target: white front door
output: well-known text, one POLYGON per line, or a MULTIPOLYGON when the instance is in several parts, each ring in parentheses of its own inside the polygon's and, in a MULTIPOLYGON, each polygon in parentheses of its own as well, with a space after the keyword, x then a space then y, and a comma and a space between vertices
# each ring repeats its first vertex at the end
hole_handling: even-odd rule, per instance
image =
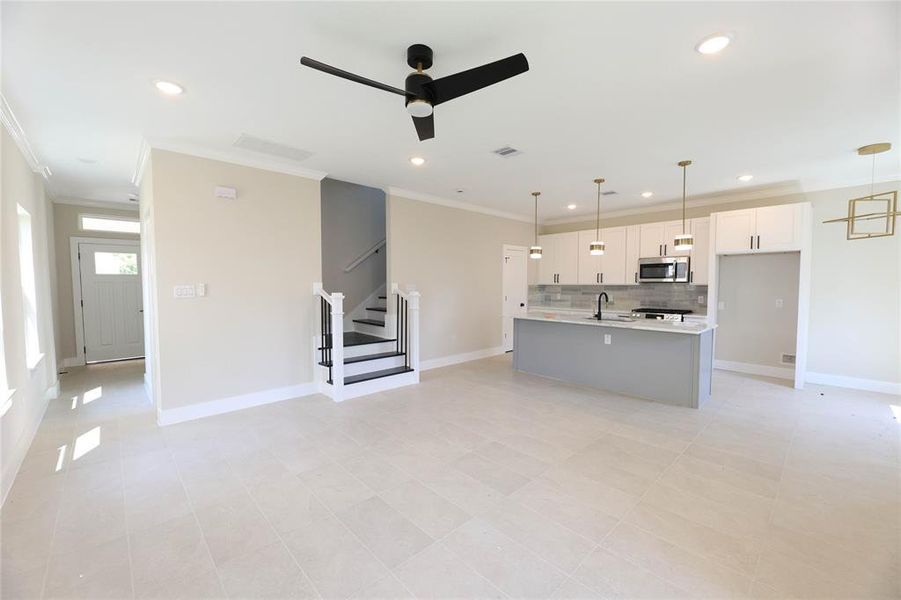
POLYGON ((513 350, 514 328, 514 317, 527 314, 528 288, 528 261, 526 247, 505 246, 503 260, 503 344, 505 352, 513 350))
POLYGON ((125 242, 116 244, 94 243, 78 243, 78 251, 81 291, 81 302, 84 330, 84 349, 86 362, 94 362, 143 357, 144 353, 140 252, 138 242, 125 242))

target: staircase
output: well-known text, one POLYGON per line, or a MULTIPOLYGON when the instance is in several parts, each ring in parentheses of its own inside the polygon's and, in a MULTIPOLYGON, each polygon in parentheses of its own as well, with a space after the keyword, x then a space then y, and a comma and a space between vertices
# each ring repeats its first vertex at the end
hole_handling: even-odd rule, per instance
POLYGON ((415 291, 403 292, 393 283, 391 296, 379 296, 374 305, 365 307, 366 318, 353 319, 353 331, 344 331, 343 294, 338 292, 329 294, 316 283, 313 296, 319 299, 319 320, 316 330, 316 366, 317 384, 320 391, 337 401, 369 394, 419 382, 419 294, 415 291), (342 332, 340 337, 333 332, 342 332))

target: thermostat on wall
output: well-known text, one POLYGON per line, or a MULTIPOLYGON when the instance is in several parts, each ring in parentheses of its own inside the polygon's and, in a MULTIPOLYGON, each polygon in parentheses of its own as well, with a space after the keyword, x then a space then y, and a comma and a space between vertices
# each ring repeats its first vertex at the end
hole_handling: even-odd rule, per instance
POLYGON ((236 199, 237 195, 236 189, 234 188, 222 186, 215 186, 214 193, 215 197, 220 198, 234 200, 236 199))

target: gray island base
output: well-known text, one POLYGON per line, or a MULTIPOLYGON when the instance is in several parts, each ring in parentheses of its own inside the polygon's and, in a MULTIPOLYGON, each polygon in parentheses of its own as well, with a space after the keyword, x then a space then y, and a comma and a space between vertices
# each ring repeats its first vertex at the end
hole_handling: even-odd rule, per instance
POLYGON ((657 324, 638 321, 633 323, 599 322, 577 317, 569 319, 546 316, 529 316, 515 319, 513 366, 516 370, 556 379, 569 383, 678 406, 697 408, 711 396, 714 328, 706 325, 657 324))

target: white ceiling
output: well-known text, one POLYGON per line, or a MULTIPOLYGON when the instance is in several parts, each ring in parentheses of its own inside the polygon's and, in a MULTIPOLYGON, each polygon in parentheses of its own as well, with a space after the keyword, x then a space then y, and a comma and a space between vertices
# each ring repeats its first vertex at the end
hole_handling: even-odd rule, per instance
POLYGON ((231 146, 242 132, 310 151, 312 156, 298 165, 342 179, 380 187, 392 186, 528 217, 532 211, 530 191, 541 190, 542 219, 591 214, 594 207, 594 177, 604 176, 617 195, 604 198, 605 210, 624 210, 670 201, 682 193, 678 159, 695 160, 689 171, 689 193, 707 194, 748 187, 735 176, 752 172, 755 186, 794 184, 808 190, 869 181, 870 163, 853 152, 858 145, 890 140, 896 148, 879 158, 878 178, 899 177, 900 80, 899 3, 216 3, 212 2, 30 3, 2 2, 2 92, 18 118, 40 162, 52 168, 51 189, 56 195, 126 202, 143 138, 170 147, 252 156, 231 146), (532 69, 526 74, 436 108, 436 139, 420 143, 399 97, 298 66, 302 54, 401 88, 406 74, 405 47, 424 42, 435 50, 435 78, 524 51, 532 69), (718 56, 700 56, 693 47, 708 34, 733 31, 734 43, 718 56), (163 97, 151 86, 154 78, 182 82, 187 94, 178 98, 163 97), (490 153, 507 144, 523 152, 505 160, 490 153), (407 160, 416 154, 427 158, 426 166, 415 169, 407 160), (656 193, 650 200, 639 196, 646 189, 656 193))

